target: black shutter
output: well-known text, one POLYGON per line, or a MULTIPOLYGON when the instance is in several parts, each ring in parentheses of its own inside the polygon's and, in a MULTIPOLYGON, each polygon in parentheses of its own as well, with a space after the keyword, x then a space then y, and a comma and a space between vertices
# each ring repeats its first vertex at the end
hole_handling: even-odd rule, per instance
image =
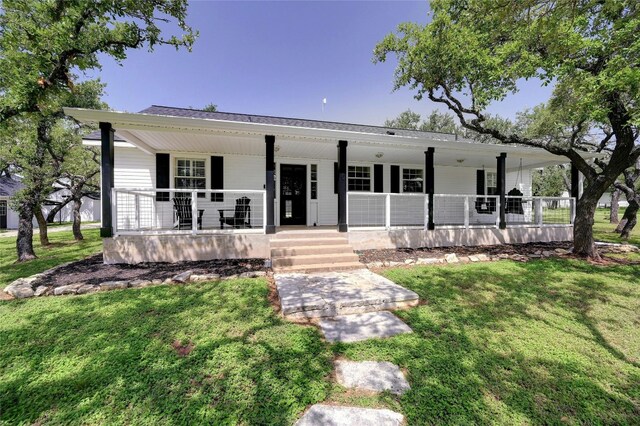
MULTIPOLYGON (((170 154, 165 154, 157 153, 156 156, 156 188, 170 188, 170 154)), ((156 201, 170 201, 170 192, 156 192, 156 201)))
MULTIPOLYGON (((224 157, 220 156, 211 156, 210 169, 211 167, 211 190, 220 190, 224 189, 224 157)), ((224 193, 211 193, 211 202, 224 202, 224 193)))
POLYGON ((374 192, 378 193, 382 193, 383 191, 383 165, 381 164, 375 164, 374 167, 374 192))
POLYGON ((339 173, 338 162, 334 162, 334 194, 338 194, 338 189, 339 173))
POLYGON ((476 194, 479 195, 485 195, 485 171, 483 170, 477 170, 476 190, 476 194))
POLYGON ((391 184, 390 187, 391 193, 400 193, 400 166, 395 165, 391 165, 390 168, 390 175, 391 173, 390 180, 391 184))

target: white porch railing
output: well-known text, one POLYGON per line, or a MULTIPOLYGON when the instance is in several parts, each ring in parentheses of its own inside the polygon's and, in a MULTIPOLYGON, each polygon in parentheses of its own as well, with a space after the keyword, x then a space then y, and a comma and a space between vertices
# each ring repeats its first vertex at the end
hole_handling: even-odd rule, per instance
MULTIPOLYGON (((426 228, 428 221, 428 194, 412 194, 347 192, 347 219, 349 228, 366 229, 421 228, 426 228)), ((433 194, 433 222, 437 228, 470 228, 497 227, 499 223, 500 200, 498 196, 445 194, 433 194)), ((548 226, 569 225, 573 223, 575 200, 569 197, 507 197, 505 218, 508 227, 525 226, 534 226, 541 227, 548 226)))
POLYGON ((575 199, 570 197, 522 197, 506 196, 506 212, 505 217, 507 225, 512 226, 537 226, 541 227, 546 226, 571 225, 574 219, 575 205, 575 199))
POLYGON ((422 228, 426 226, 428 199, 424 194, 371 193, 367 192, 347 192, 347 223, 351 227, 379 229, 384 228, 388 229, 392 227, 417 227, 422 228))
POLYGON ((112 193, 112 220, 115 235, 180 233, 185 234, 240 233, 264 233, 266 221, 266 190, 186 190, 155 188, 113 188, 112 193))

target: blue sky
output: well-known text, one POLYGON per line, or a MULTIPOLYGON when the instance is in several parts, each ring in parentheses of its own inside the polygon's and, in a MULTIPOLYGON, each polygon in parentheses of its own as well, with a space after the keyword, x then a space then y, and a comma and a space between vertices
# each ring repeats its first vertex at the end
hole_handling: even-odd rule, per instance
MULTIPOLYGON (((437 107, 427 100, 415 101, 411 91, 404 89, 393 92, 394 58, 383 64, 372 64, 373 46, 400 23, 406 21, 426 23, 428 18, 428 1, 355 1, 351 2, 269 1, 191 1, 188 22, 201 33, 191 53, 161 46, 151 54, 144 49, 131 52, 121 67, 108 57, 102 59, 103 69, 96 74, 107 84, 105 100, 114 110, 138 111, 152 104, 199 108, 211 102, 224 111, 371 124, 382 124, 386 118, 392 118, 408 108, 425 115, 437 107), (322 98, 327 98, 327 105, 322 112, 322 98)), ((492 107, 490 112, 513 118, 516 111, 541 103, 549 97, 550 88, 542 88, 536 83, 523 83, 518 94, 492 107)))

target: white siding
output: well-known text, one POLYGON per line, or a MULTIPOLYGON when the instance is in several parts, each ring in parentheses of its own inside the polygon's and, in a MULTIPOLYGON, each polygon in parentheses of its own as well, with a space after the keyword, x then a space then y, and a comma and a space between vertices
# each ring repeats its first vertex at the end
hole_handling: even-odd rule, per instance
POLYGON ((155 156, 147 154, 136 148, 131 148, 115 147, 114 172, 114 185, 117 189, 118 187, 141 188, 148 188, 155 187, 155 177, 156 173, 155 156))
MULTIPOLYGON (((334 192, 334 161, 287 158, 279 158, 276 153, 276 185, 275 222, 279 224, 279 188, 278 176, 281 164, 303 164, 307 166, 307 225, 337 225, 337 196, 334 192), (318 164, 318 200, 310 200, 310 164, 318 164)), ((211 188, 210 155, 220 155, 224 157, 224 190, 264 190, 265 162, 263 156, 235 155, 210 153, 200 154, 172 152, 170 179, 173 186, 175 158, 202 158, 206 160, 206 170, 207 188, 211 188)), ((155 157, 134 148, 116 148, 115 169, 115 187, 123 187, 150 188, 155 186, 155 157)), ((435 166, 435 194, 461 194, 476 195, 476 168, 463 167, 435 166)), ((392 208, 396 216, 402 214, 404 222, 419 224, 423 223, 424 205, 421 198, 399 197, 393 199, 392 208)), ((230 194, 223 203, 211 202, 209 197, 198 199, 198 208, 204 209, 204 227, 214 227, 219 221, 218 209, 232 207, 237 196, 230 194)), ((160 222, 164 226, 170 227, 174 217, 172 202, 158 203, 152 217, 140 219, 142 224, 160 222)), ((463 198, 449 202, 447 209, 440 212, 436 211, 436 222, 463 222, 463 198)), ((390 163, 377 162, 365 163, 349 163, 371 166, 372 176, 371 189, 373 192, 373 164, 383 164, 383 191, 390 192, 390 163)), ((495 223, 496 214, 477 214, 472 201, 470 215, 470 223, 495 223)), ((521 190, 526 196, 531 194, 531 175, 529 170, 524 170, 520 178, 521 190)), ((252 222, 261 225, 262 201, 257 198, 251 202, 252 210, 252 222)), ((517 171, 507 172, 507 191, 516 186, 517 171)), ((415 164, 397 164, 402 172, 402 168, 412 168, 423 169, 425 164, 421 161, 415 164)), ((123 217, 118 226, 134 225, 134 217, 123 217)), ((375 209, 379 209, 379 201, 371 203, 375 209)), ((134 207, 133 200, 121 199, 134 207)), ((490 172, 496 169, 485 169, 490 172)))

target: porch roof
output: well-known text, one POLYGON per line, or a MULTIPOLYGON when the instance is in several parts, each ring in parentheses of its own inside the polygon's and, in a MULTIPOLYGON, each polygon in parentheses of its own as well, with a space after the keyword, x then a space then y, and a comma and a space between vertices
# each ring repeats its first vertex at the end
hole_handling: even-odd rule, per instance
MULTIPOLYGON (((65 113, 83 122, 110 122, 117 133, 116 146, 134 146, 150 154, 168 151, 254 155, 264 155, 264 135, 275 135, 278 148, 277 157, 290 158, 336 159, 336 144, 338 140, 347 140, 349 144, 349 160, 353 161, 410 164, 420 164, 424 162, 422 154, 428 147, 434 147, 436 165, 468 167, 490 167, 495 164, 495 157, 501 152, 507 152, 507 169, 519 168, 519 158, 526 169, 569 162, 566 158, 554 155, 544 150, 520 146, 482 143, 450 134, 344 123, 217 112, 210 112, 179 108, 153 106, 138 113, 65 108, 65 113)), ((100 133, 85 138, 85 143, 96 143, 100 133)), ((585 157, 595 156, 585 153, 585 157)))

